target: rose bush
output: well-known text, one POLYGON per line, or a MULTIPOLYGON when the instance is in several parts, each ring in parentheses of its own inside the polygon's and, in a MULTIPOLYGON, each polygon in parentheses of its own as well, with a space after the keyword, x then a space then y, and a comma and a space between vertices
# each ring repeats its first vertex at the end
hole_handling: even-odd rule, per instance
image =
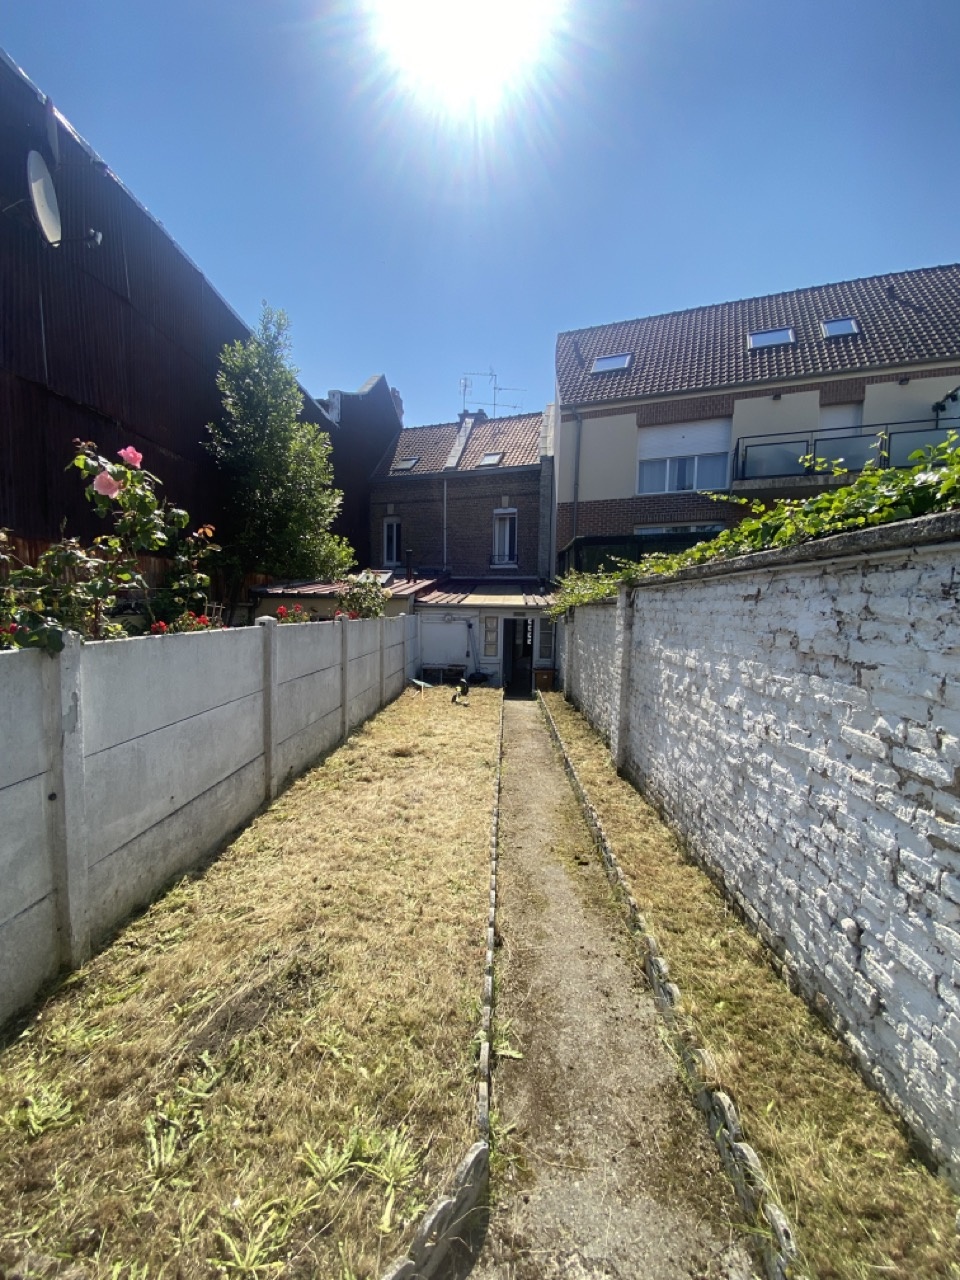
POLYGON ((139 553, 165 551, 173 555, 168 588, 182 613, 191 601, 201 600, 210 578, 201 570, 204 558, 217 549, 212 542, 213 528, 207 524, 186 535, 189 518, 185 510, 169 505, 157 495, 158 478, 141 468, 142 454, 130 445, 118 451, 119 463, 101 456, 92 442, 75 441, 76 453, 71 463, 87 481, 86 496, 99 516, 112 520, 113 531, 85 546, 75 537, 51 545, 31 566, 14 555, 8 531, 0 530, 0 647, 37 647, 55 654, 63 648, 63 634, 70 629, 89 639, 118 638, 128 633, 112 616, 121 597, 141 591, 148 600, 148 616, 155 622, 138 560, 139 553))

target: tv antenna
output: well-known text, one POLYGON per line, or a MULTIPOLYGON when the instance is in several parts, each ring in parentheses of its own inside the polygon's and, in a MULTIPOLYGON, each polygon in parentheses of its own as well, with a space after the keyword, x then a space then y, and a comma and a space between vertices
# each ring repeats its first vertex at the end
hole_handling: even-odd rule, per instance
POLYGON ((485 371, 469 371, 460 377, 460 389, 462 401, 462 409, 466 412, 466 404, 469 397, 477 407, 493 407, 492 417, 496 418, 498 407, 517 410, 522 409, 522 402, 513 404, 501 402, 499 396, 501 392, 525 392, 525 388, 507 387, 501 386, 498 381, 498 376, 492 367, 485 371), (474 401, 469 394, 473 387, 472 379, 475 377, 487 379, 493 397, 491 401, 474 401))

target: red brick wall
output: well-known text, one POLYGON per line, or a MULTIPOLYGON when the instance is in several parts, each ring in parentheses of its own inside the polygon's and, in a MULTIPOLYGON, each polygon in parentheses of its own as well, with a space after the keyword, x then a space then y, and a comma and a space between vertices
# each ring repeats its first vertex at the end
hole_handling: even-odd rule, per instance
MULTIPOLYGON (((632 534, 637 525, 662 525, 698 523, 721 524, 734 524, 742 517, 739 506, 714 501, 700 494, 670 494, 644 495, 630 498, 580 502, 578 507, 577 536, 632 534)), ((573 538, 573 503, 559 503, 557 520, 557 546, 561 551, 573 538)))
MULTIPOLYGON (((493 514, 507 495, 507 506, 517 510, 517 570, 503 570, 518 576, 538 576, 540 466, 489 473, 453 473, 447 477, 447 566, 456 577, 476 577, 490 574, 493 545, 493 514)), ((399 477, 373 483, 371 492, 370 513, 371 544, 375 564, 379 565, 383 547, 383 520, 390 514, 400 519, 404 562, 407 548, 413 550, 413 567, 424 574, 443 570, 443 475, 399 477)))

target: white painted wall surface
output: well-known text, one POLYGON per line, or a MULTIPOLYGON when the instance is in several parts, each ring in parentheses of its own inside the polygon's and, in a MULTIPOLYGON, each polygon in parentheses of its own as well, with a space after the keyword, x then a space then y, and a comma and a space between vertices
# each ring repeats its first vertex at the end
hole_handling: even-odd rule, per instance
POLYGON ((0 1023, 24 1007, 62 965, 76 964, 131 911, 147 903, 172 879, 205 858, 287 782, 402 691, 420 667, 418 618, 405 617, 280 626, 271 618, 257 627, 82 645, 71 641, 59 659, 28 651, 0 651, 0 999, 0 1023))
MULTIPOLYGON (((857 534, 831 541, 851 557, 644 586, 635 592, 631 659, 623 692, 625 713, 619 760, 680 833, 691 851, 713 869, 773 949, 790 959, 808 998, 824 1000, 864 1067, 956 1176, 960 1173, 960 635, 957 527, 948 543, 911 544, 917 521, 903 527, 901 545, 876 552, 858 549, 857 534)), ((563 641, 571 660, 567 689, 604 736, 612 737, 613 681, 621 669, 610 606, 578 608, 563 641)))

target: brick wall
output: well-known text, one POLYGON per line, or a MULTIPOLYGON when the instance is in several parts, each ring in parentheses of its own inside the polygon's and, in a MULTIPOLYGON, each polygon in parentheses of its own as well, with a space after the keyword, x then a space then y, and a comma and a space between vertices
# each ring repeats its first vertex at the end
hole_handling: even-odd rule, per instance
MULTIPOLYGON (((700 523, 717 524, 733 524, 740 518, 740 507, 715 501, 700 494, 667 493, 578 503, 577 536, 632 534, 636 526, 700 523)), ((559 503, 557 514, 557 547, 563 549, 573 537, 573 503, 559 503)))
POLYGON ((820 1005, 849 1042, 863 1066, 939 1159, 960 1178, 960 629, 957 559, 960 517, 940 516, 739 562, 744 571, 718 566, 635 591, 627 676, 618 697, 610 691, 621 672, 617 625, 609 605, 577 609, 563 640, 568 689, 613 746, 619 762, 676 827, 692 853, 712 870, 772 947, 789 960, 808 999, 820 1005), (594 649, 606 646, 604 671, 594 649))
POLYGON ((401 520, 403 553, 412 548, 414 567, 422 573, 438 572, 448 567, 456 577, 486 576, 491 572, 494 510, 503 506, 517 508, 517 564, 516 576, 539 576, 540 512, 540 466, 485 473, 472 472, 441 475, 395 477, 372 485, 370 508, 371 540, 375 563, 379 565, 383 547, 383 521, 390 514, 401 520), (443 552, 443 481, 447 482, 447 558, 445 566, 443 552))

